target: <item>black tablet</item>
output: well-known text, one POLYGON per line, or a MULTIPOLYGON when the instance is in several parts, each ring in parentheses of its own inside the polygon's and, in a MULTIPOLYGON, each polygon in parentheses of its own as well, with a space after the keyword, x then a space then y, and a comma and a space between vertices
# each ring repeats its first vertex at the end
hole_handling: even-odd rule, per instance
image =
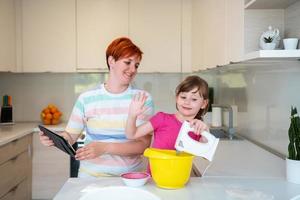
POLYGON ((75 157, 75 151, 72 146, 71 146, 67 140, 66 140, 61 136, 48 129, 43 126, 39 125, 39 129, 53 141, 54 145, 54 146, 68 154, 72 156, 73 157, 75 157))

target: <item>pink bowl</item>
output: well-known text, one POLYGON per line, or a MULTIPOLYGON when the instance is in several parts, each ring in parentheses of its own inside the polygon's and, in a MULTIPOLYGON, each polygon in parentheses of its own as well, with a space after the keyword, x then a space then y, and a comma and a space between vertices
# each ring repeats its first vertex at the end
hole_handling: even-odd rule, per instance
POLYGON ((125 173, 121 175, 121 177, 123 181, 127 186, 136 187, 144 185, 146 183, 150 176, 148 173, 140 172, 128 172, 130 173, 125 173))

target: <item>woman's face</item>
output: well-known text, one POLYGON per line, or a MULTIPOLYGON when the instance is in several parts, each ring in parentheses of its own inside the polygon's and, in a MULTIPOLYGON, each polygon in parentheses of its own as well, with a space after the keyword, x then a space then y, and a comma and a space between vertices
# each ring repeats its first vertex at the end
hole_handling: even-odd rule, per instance
POLYGON ((116 61, 111 57, 110 58, 110 70, 112 74, 116 79, 120 81, 121 84, 130 84, 134 78, 137 73, 137 69, 140 63, 140 58, 139 60, 137 56, 129 56, 131 57, 121 58, 116 61))
POLYGON ((182 115, 186 117, 190 117, 194 118, 196 116, 200 109, 204 109, 206 106, 208 102, 207 100, 204 100, 202 96, 200 96, 198 89, 199 88, 195 88, 188 92, 180 92, 176 99, 177 108, 178 110, 181 114, 182 115))

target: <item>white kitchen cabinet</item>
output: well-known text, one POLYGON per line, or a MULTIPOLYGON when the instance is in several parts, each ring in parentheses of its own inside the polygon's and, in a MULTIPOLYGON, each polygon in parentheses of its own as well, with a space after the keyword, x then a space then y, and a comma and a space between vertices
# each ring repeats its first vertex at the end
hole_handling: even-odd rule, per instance
POLYGON ((70 175, 70 157, 58 149, 54 147, 47 147, 41 144, 39 139, 39 135, 36 131, 33 135, 33 147, 32 170, 32 199, 53 199, 54 196, 68 179, 70 175))
POLYGON ((144 53, 143 58, 139 70, 141 72, 180 72, 181 70, 181 0, 129 0, 129 35, 144 53))
MULTIPOLYGON (((33 198, 31 198, 32 162, 32 134, 27 135, 22 137, 0 146, 0 175, 1 179, 0 184, 0 200, 16 199, 29 200, 33 198)), ((0 131, 5 137, 5 133, 0 131)))
POLYGON ((15 70, 16 62, 15 39, 15 29, 16 25, 15 20, 15 5, 14 1, 10 0, 0 0, 0 71, 13 71, 15 70))
POLYGON ((77 0, 77 71, 107 71, 106 58, 106 49, 110 42, 116 38, 124 36, 128 38, 128 0, 77 0))
POLYGON ((243 15, 244 9, 244 2, 239 0, 212 0, 208 1, 204 0, 193 0, 192 3, 192 58, 193 71, 214 67, 221 65, 229 64, 230 61, 240 61, 243 55, 244 43, 243 33, 244 29, 243 15))
POLYGON ((22 29, 22 59, 21 63, 23 72, 73 72, 76 68, 76 40, 75 9, 76 7, 75 0, 23 0, 21 5, 22 11, 21 23, 22 29))

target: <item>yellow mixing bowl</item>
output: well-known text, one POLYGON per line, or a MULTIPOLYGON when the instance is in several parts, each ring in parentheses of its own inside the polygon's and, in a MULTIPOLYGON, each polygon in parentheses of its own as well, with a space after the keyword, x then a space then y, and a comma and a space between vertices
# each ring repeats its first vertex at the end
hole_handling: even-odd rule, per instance
POLYGON ((152 177, 157 186, 163 188, 169 189, 173 189, 182 188, 188 182, 190 175, 192 167, 192 162, 194 156, 187 153, 182 152, 177 155, 175 150, 167 150, 152 148, 147 148, 144 153, 144 156, 149 158, 150 167, 151 171, 152 177))

